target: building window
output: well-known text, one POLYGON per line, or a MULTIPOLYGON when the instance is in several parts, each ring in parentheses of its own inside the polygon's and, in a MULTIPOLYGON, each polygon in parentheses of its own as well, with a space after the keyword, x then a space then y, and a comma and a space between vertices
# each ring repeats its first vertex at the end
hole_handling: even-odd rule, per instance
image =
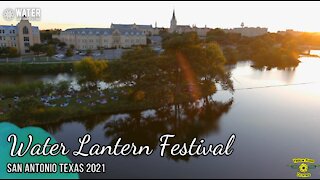
POLYGON ((15 33, 15 30, 13 30, 13 33, 15 33))
POLYGON ((26 47, 29 47, 30 45, 30 43, 24 43, 25 48, 26 47))
POLYGON ((23 34, 29 34, 29 31, 27 27, 25 27, 27 26, 23 27, 23 34))
POLYGON ((29 37, 24 37, 24 41, 27 42, 29 42, 29 37))

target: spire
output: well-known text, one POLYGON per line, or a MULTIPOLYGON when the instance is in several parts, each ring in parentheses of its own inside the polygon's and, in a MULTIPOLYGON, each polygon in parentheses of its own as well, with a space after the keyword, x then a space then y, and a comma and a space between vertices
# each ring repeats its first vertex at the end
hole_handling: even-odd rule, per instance
POLYGON ((173 9, 173 14, 172 19, 176 19, 175 14, 175 9, 173 9))
POLYGON ((173 14, 170 24, 170 29, 176 29, 177 23, 177 21, 175 15, 175 9, 173 9, 173 14))

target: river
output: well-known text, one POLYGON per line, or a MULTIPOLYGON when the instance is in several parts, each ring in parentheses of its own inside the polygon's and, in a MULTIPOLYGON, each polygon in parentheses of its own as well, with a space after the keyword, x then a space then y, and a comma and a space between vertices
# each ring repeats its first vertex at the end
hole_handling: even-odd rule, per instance
MULTIPOLYGON (((235 90, 234 94, 228 91, 219 91, 212 97, 215 101, 210 104, 211 110, 195 115, 187 115, 179 118, 165 110, 151 110, 128 114, 118 114, 107 116, 95 117, 80 121, 76 121, 53 125, 49 125, 45 127, 59 142, 63 141, 68 148, 78 149, 78 138, 87 133, 91 133, 93 142, 105 145, 110 143, 119 137, 139 143, 144 143, 157 147, 155 151, 151 156, 123 157, 106 156, 84 158, 69 156, 73 162, 101 162, 107 164, 107 174, 81 174, 82 178, 209 178, 295 178, 297 170, 288 167, 287 165, 292 163, 292 158, 301 157, 313 158, 320 162, 319 130, 320 124, 320 58, 314 57, 300 57, 301 62, 297 68, 289 70, 280 70, 274 69, 267 71, 256 70, 251 67, 249 62, 240 62, 231 69, 235 90), (194 137, 204 138, 207 144, 213 144, 224 143, 233 132, 236 136, 236 140, 233 146, 234 150, 233 155, 220 157, 206 156, 186 158, 159 157, 159 135, 168 132, 176 133, 178 139, 189 141, 194 137), (198 117, 197 121, 193 117, 198 117)), ((26 79, 30 78, 34 80, 53 81, 69 79, 74 80, 72 76, 65 74, 61 74, 57 76, 23 77, 26 79)), ((312 178, 320 178, 320 175, 317 170, 311 170, 312 178)), ((9 82, 10 78, 2 76, 0 83, 9 82)), ((194 112, 190 109, 186 108, 184 112, 194 112)), ((16 82, 20 79, 14 78, 11 82, 16 82)), ((314 54, 320 54, 319 51, 313 51, 314 54)))

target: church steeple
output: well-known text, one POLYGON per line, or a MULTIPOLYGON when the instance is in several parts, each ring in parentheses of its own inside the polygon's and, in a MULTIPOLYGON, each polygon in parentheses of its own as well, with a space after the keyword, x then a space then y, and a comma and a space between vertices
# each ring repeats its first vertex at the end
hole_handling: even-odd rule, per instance
POLYGON ((173 11, 173 14, 170 25, 170 29, 171 31, 175 31, 177 25, 177 21, 175 15, 175 8, 173 11))
POLYGON ((173 13, 172 19, 176 19, 175 14, 175 10, 174 8, 173 13))

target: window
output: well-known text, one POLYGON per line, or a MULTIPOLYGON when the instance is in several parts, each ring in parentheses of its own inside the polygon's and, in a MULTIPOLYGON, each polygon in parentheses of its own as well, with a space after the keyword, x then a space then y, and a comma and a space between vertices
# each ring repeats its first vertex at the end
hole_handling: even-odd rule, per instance
POLYGON ((0 36, 0 40, 2 40, 2 36, 0 36))
POLYGON ((29 37, 24 37, 24 41, 27 42, 29 42, 29 37))
POLYGON ((13 30, 13 33, 15 33, 15 30, 13 30))
POLYGON ((23 34, 29 34, 29 31, 27 27, 25 27, 27 26, 23 27, 23 34))
POLYGON ((26 47, 29 47, 30 45, 30 43, 24 43, 25 48, 26 47))

